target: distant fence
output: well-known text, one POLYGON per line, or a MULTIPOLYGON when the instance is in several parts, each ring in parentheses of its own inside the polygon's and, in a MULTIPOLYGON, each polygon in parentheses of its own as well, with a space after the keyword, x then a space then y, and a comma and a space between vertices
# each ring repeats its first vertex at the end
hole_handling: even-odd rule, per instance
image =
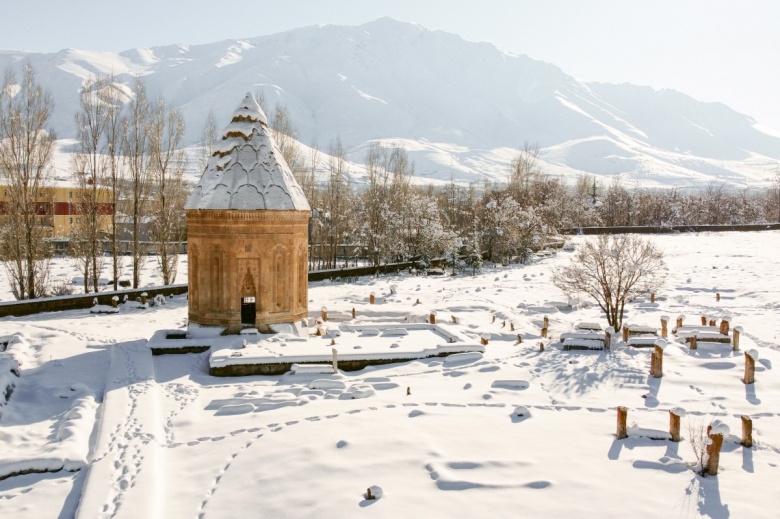
MULTIPOLYGON (((374 266, 369 266, 310 271, 308 277, 308 281, 319 281, 327 279, 334 279, 348 277, 356 277, 392 273, 408 269, 416 268, 418 263, 411 261, 374 266)), ((445 260, 441 258, 437 259, 433 259, 430 263, 432 267, 439 267, 444 264, 445 260)))
POLYGON ((780 223, 769 223, 765 224, 714 225, 690 225, 668 226, 626 226, 604 227, 582 227, 559 230, 560 234, 575 235, 629 234, 663 234, 685 232, 713 232, 736 231, 753 231, 780 230, 780 223))
MULTIPOLYGON (((91 308, 96 297, 100 305, 110 305, 113 296, 118 296, 121 302, 126 298, 134 300, 146 291, 150 300, 160 293, 165 296, 185 294, 188 290, 188 284, 171 285, 83 294, 59 296, 27 300, 0 302, 0 317, 29 315, 38 313, 91 308)), ((333 279, 391 273, 415 267, 416 262, 404 262, 375 266, 322 270, 309 272, 308 281, 319 281, 327 279, 333 279)), ((432 266, 438 266, 443 263, 444 259, 436 259, 431 262, 432 266)))

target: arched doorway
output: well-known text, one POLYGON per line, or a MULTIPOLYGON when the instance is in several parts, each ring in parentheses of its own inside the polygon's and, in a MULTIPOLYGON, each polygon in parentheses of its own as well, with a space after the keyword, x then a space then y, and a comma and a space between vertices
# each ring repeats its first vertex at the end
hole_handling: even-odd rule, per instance
POLYGON ((257 310, 256 305, 256 293, 254 280, 249 268, 247 268, 241 291, 241 324, 247 326, 255 326, 257 310))

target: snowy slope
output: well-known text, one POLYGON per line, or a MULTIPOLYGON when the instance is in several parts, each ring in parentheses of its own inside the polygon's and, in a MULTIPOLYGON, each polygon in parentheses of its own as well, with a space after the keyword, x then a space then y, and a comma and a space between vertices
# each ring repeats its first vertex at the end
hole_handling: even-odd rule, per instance
POLYGON ((144 344, 157 330, 184 328, 187 316, 187 297, 177 296, 163 306, 123 308, 119 315, 93 315, 83 310, 0 319, 0 336, 19 334, 28 350, 17 385, 0 419, 0 464, 11 459, 21 467, 36 467, 48 449, 65 450, 55 433, 65 428, 82 395, 94 394, 100 406, 96 423, 83 419, 80 447, 88 446, 87 467, 74 466, 54 473, 17 475, 0 481, 0 516, 18 519, 138 517, 192 518, 279 517, 525 517, 568 518, 775 517, 780 500, 776 485, 780 464, 780 380, 773 366, 780 361, 777 312, 780 307, 780 275, 775 267, 780 231, 754 233, 699 233, 647 237, 664 250, 670 275, 654 303, 640 299, 627 304, 629 323, 658 328, 661 315, 686 315, 686 324, 695 324, 701 315, 744 327, 741 350, 758 349, 755 384, 743 385, 744 355, 725 344, 701 343, 696 351, 673 339, 664 351, 663 378, 649 377, 650 350, 619 345, 612 351, 563 351, 556 340, 580 321, 605 323, 595 305, 558 310, 555 303, 566 298, 549 283, 551 267, 569 262, 572 253, 563 251, 530 264, 492 268, 472 275, 418 277, 406 274, 362 278, 353 283, 319 282, 310 286, 310 316, 317 316, 322 305, 329 307, 334 325, 344 325, 353 306, 361 319, 370 312, 398 320, 401 307, 411 315, 436 310, 443 321, 458 316, 452 327, 468 337, 491 334, 484 355, 421 360, 340 373, 216 378, 208 374, 208 353, 153 357, 144 344), (696 475, 694 445, 705 425, 716 419, 728 425, 717 478, 696 475), (667 440, 670 408, 684 407, 681 442, 667 440), (628 407, 628 439, 616 439, 616 406, 628 407), (753 447, 740 445, 742 414, 753 418, 753 447), (365 498, 367 487, 379 486, 384 495, 374 502, 365 498), (539 337, 543 316, 548 316, 552 341, 539 337), (377 303, 369 306, 367 294, 376 291, 377 303))
POLYGON ((58 102, 54 123, 61 137, 72 135, 78 85, 90 74, 113 72, 126 84, 133 74, 143 74, 152 96, 162 94, 185 114, 190 142, 196 140, 211 109, 223 126, 236 103, 248 91, 263 91, 268 109, 278 102, 286 104, 304 143, 318 142, 323 149, 338 134, 356 162, 361 162, 365 145, 373 139, 407 142, 420 174, 441 180, 458 179, 503 178, 512 155, 506 151, 522 147, 525 142, 538 143, 544 164, 551 173, 568 177, 584 172, 608 176, 621 174, 645 185, 683 185, 705 183, 715 179, 747 186, 770 179, 780 162, 780 138, 775 131, 758 127, 752 119, 718 103, 703 103, 676 91, 656 91, 647 87, 590 83, 574 78, 553 65, 499 50, 491 44, 468 42, 458 36, 387 18, 355 27, 333 26, 309 27, 263 37, 194 46, 180 45, 137 49, 115 54, 66 49, 55 54, 0 53, 0 68, 29 58, 58 102))

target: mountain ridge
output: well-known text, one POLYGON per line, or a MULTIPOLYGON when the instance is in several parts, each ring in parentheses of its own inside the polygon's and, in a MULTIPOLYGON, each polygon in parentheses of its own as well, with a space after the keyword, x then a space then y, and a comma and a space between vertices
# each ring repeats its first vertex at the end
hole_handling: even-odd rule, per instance
POLYGON ((129 84, 134 74, 143 75, 151 98, 163 94, 173 107, 180 108, 188 124, 187 139, 191 144, 198 138, 210 109, 221 127, 246 91, 263 92, 268 109, 284 103, 303 143, 318 142, 323 148, 338 135, 355 162, 360 162, 370 141, 397 142, 407 146, 420 174, 434 180, 503 180, 514 153, 526 143, 538 144, 540 164, 546 172, 568 179, 580 174, 622 178, 636 185, 655 187, 699 185, 715 181, 747 187, 767 182, 780 166, 780 138, 759 128, 755 120, 720 103, 704 103, 674 89, 660 90, 625 83, 619 85, 578 80, 554 65, 499 49, 491 43, 467 41, 457 35, 389 18, 382 18, 359 26, 322 25, 305 27, 271 35, 196 45, 177 44, 112 53, 67 49, 51 54, 0 51, 0 67, 18 66, 28 58, 38 73, 39 81, 53 92, 57 105, 52 123, 61 137, 73 136, 78 87, 91 74, 115 72, 120 83, 129 84))

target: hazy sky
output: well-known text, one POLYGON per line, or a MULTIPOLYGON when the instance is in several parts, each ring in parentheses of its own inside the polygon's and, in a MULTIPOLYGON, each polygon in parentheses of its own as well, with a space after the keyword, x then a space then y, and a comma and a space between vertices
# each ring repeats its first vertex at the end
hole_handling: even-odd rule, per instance
POLYGON ((120 51, 138 47, 180 43, 193 44, 252 37, 315 24, 357 25, 385 15, 454 33, 473 41, 488 41, 505 50, 556 64, 564 71, 582 79, 619 83, 625 82, 680 90, 704 101, 720 101, 780 131, 780 25, 780 1, 774 0, 635 0, 275 0, 249 0, 241 2, 138 0, 119 2, 112 0, 0 0, 0 48, 52 52, 68 47, 93 50, 120 51))

